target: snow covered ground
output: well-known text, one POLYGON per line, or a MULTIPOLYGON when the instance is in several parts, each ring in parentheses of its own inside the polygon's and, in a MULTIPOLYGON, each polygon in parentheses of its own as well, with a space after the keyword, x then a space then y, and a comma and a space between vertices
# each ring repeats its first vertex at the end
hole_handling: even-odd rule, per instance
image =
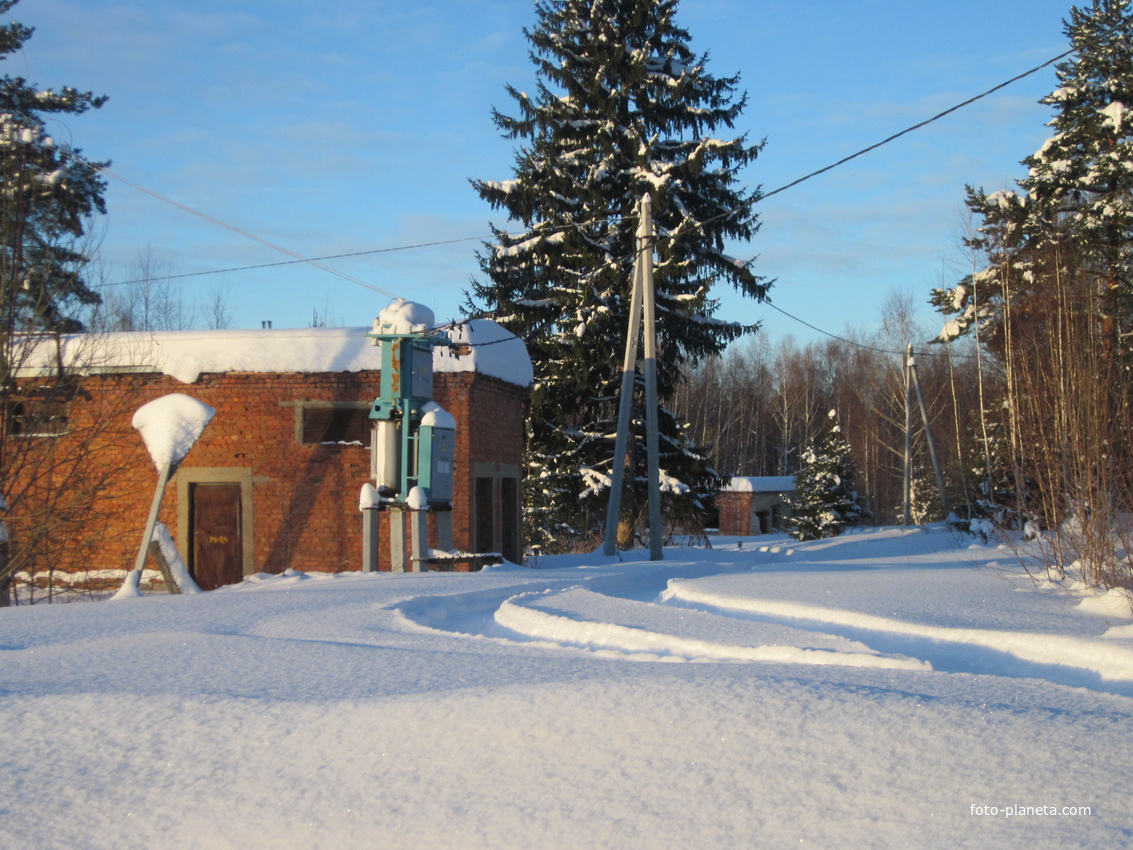
POLYGON ((151 596, 112 603, 22 607, 0 612, 0 709, 6 722, 0 774, 0 846, 25 848, 670 847, 1116 847, 1133 845, 1133 743, 1133 625, 1126 602, 1035 586, 1008 551, 937 531, 882 529, 803 544, 780 537, 714 539, 714 549, 666 549, 664 564, 585 557, 545 559, 537 570, 500 569, 481 574, 264 576, 237 587, 195 596, 151 596))

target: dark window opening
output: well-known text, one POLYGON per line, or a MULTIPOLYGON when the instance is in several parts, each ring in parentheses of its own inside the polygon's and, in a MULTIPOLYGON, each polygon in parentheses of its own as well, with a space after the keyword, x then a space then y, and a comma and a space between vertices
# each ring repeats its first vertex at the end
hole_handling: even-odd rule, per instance
POLYGON ((10 434, 14 436, 34 437, 39 436, 60 436, 67 433, 69 418, 68 404, 64 401, 32 399, 12 403, 9 409, 10 434))
POLYGON ((326 407, 304 407, 302 415, 302 443, 358 443, 364 446, 369 445, 372 422, 369 418, 369 407, 361 408, 326 407))

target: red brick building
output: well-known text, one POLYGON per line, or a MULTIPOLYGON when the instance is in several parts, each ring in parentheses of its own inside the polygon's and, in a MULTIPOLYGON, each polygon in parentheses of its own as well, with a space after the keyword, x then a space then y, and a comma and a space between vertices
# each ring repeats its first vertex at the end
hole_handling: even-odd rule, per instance
POLYGON ((781 529, 781 520, 789 515, 789 509, 784 500, 785 496, 793 494, 795 490, 794 477, 738 477, 731 477, 729 485, 717 495, 715 502, 719 512, 719 530, 721 534, 745 536, 769 533, 781 529))
MULTIPOLYGON (((380 348, 369 344, 366 328, 297 330, 207 331, 107 335, 65 340, 62 359, 78 380, 64 412, 56 407, 49 427, 35 417, 34 400, 21 410, 27 433, 45 451, 58 451, 97 424, 97 436, 88 438, 84 474, 101 483, 92 503, 104 509, 52 565, 77 577, 85 573, 108 580, 132 566, 156 482, 156 470, 130 420, 137 407, 168 393, 184 393, 216 409, 216 415, 170 482, 160 512, 191 572, 207 573, 211 550, 224 549, 241 577, 259 572, 356 570, 361 568, 360 487, 370 479, 370 406, 379 392, 380 348)), ((520 469, 523 438, 523 399, 532 375, 524 344, 490 321, 473 321, 453 331, 464 348, 434 350, 434 400, 456 419, 453 515, 454 546, 463 552, 497 552, 512 561, 520 560, 520 469)), ((51 369, 48 361, 23 369, 22 385, 33 388, 51 369)), ((383 527, 380 566, 389 569, 388 531, 383 527)), ((19 545, 20 520, 15 504, 10 524, 14 545, 19 545)))

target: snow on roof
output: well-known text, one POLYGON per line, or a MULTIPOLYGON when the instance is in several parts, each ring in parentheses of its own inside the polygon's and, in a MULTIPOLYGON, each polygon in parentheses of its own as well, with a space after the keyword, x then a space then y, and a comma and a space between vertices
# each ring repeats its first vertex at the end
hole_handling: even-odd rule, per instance
POLYGON ((532 365, 524 341, 494 321, 483 319, 475 319, 455 326, 448 332, 455 345, 468 345, 468 354, 457 354, 452 349, 441 347, 434 349, 434 372, 473 372, 493 376, 519 386, 529 386, 534 378, 532 365))
MULTIPOLYGON (((66 368, 86 374, 159 371, 185 384, 195 383, 201 374, 238 372, 265 373, 295 372, 304 373, 381 370, 381 348, 370 344, 369 328, 326 328, 136 332, 73 335, 61 338, 61 357, 66 368)), ((474 372, 497 378, 519 386, 529 386, 534 375, 524 342, 491 320, 478 319, 457 326, 450 334, 454 342, 471 344, 467 354, 456 354, 442 345, 433 350, 435 372, 474 372)), ((55 342, 47 339, 35 348, 17 374, 21 377, 33 377, 54 372, 55 342)))
POLYGON ((763 477, 737 477, 731 478, 728 486, 724 488, 723 492, 745 492, 758 493, 791 492, 795 491, 795 479, 791 476, 763 477))

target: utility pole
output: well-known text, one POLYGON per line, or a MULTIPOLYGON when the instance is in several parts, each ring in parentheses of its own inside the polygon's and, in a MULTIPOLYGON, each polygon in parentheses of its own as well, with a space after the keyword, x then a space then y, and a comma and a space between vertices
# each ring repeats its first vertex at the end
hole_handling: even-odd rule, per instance
POLYGON ((637 253, 634 268, 629 320, 619 405, 618 421, 603 549, 605 555, 615 555, 631 411, 638 339, 644 312, 645 340, 643 368, 646 394, 646 438, 649 498, 650 560, 662 560, 662 533, 660 491, 658 417, 657 410, 655 310, 653 286, 653 232, 650 197, 647 193, 642 199, 640 219, 636 242, 637 253))
POLYGON ((907 349, 903 364, 903 372, 905 387, 905 432, 903 466, 903 503, 902 526, 911 525, 912 460, 912 382, 910 368, 910 362, 912 358, 912 344, 909 343, 907 349))
POLYGON ((908 371, 922 417, 930 460, 933 466, 945 521, 947 521, 951 513, 949 501, 947 497, 943 475, 935 447, 934 440, 916 366, 916 362, 911 343, 908 349, 908 371))
POLYGON ((654 237, 650 195, 644 194, 641 204, 641 225, 639 234, 637 260, 642 267, 644 322, 644 369, 646 404, 647 452, 647 467, 649 499, 650 558, 655 561, 662 560, 662 527, 660 493, 658 412, 656 355, 655 297, 654 290, 653 267, 654 237))
POLYGON ((951 511, 941 468, 936 451, 929 418, 918 376, 913 346, 909 343, 906 350, 904 372, 906 394, 905 405, 904 499, 902 526, 911 525, 912 461, 912 400, 915 395, 922 418, 929 456, 933 467, 945 521, 949 518, 951 511))

